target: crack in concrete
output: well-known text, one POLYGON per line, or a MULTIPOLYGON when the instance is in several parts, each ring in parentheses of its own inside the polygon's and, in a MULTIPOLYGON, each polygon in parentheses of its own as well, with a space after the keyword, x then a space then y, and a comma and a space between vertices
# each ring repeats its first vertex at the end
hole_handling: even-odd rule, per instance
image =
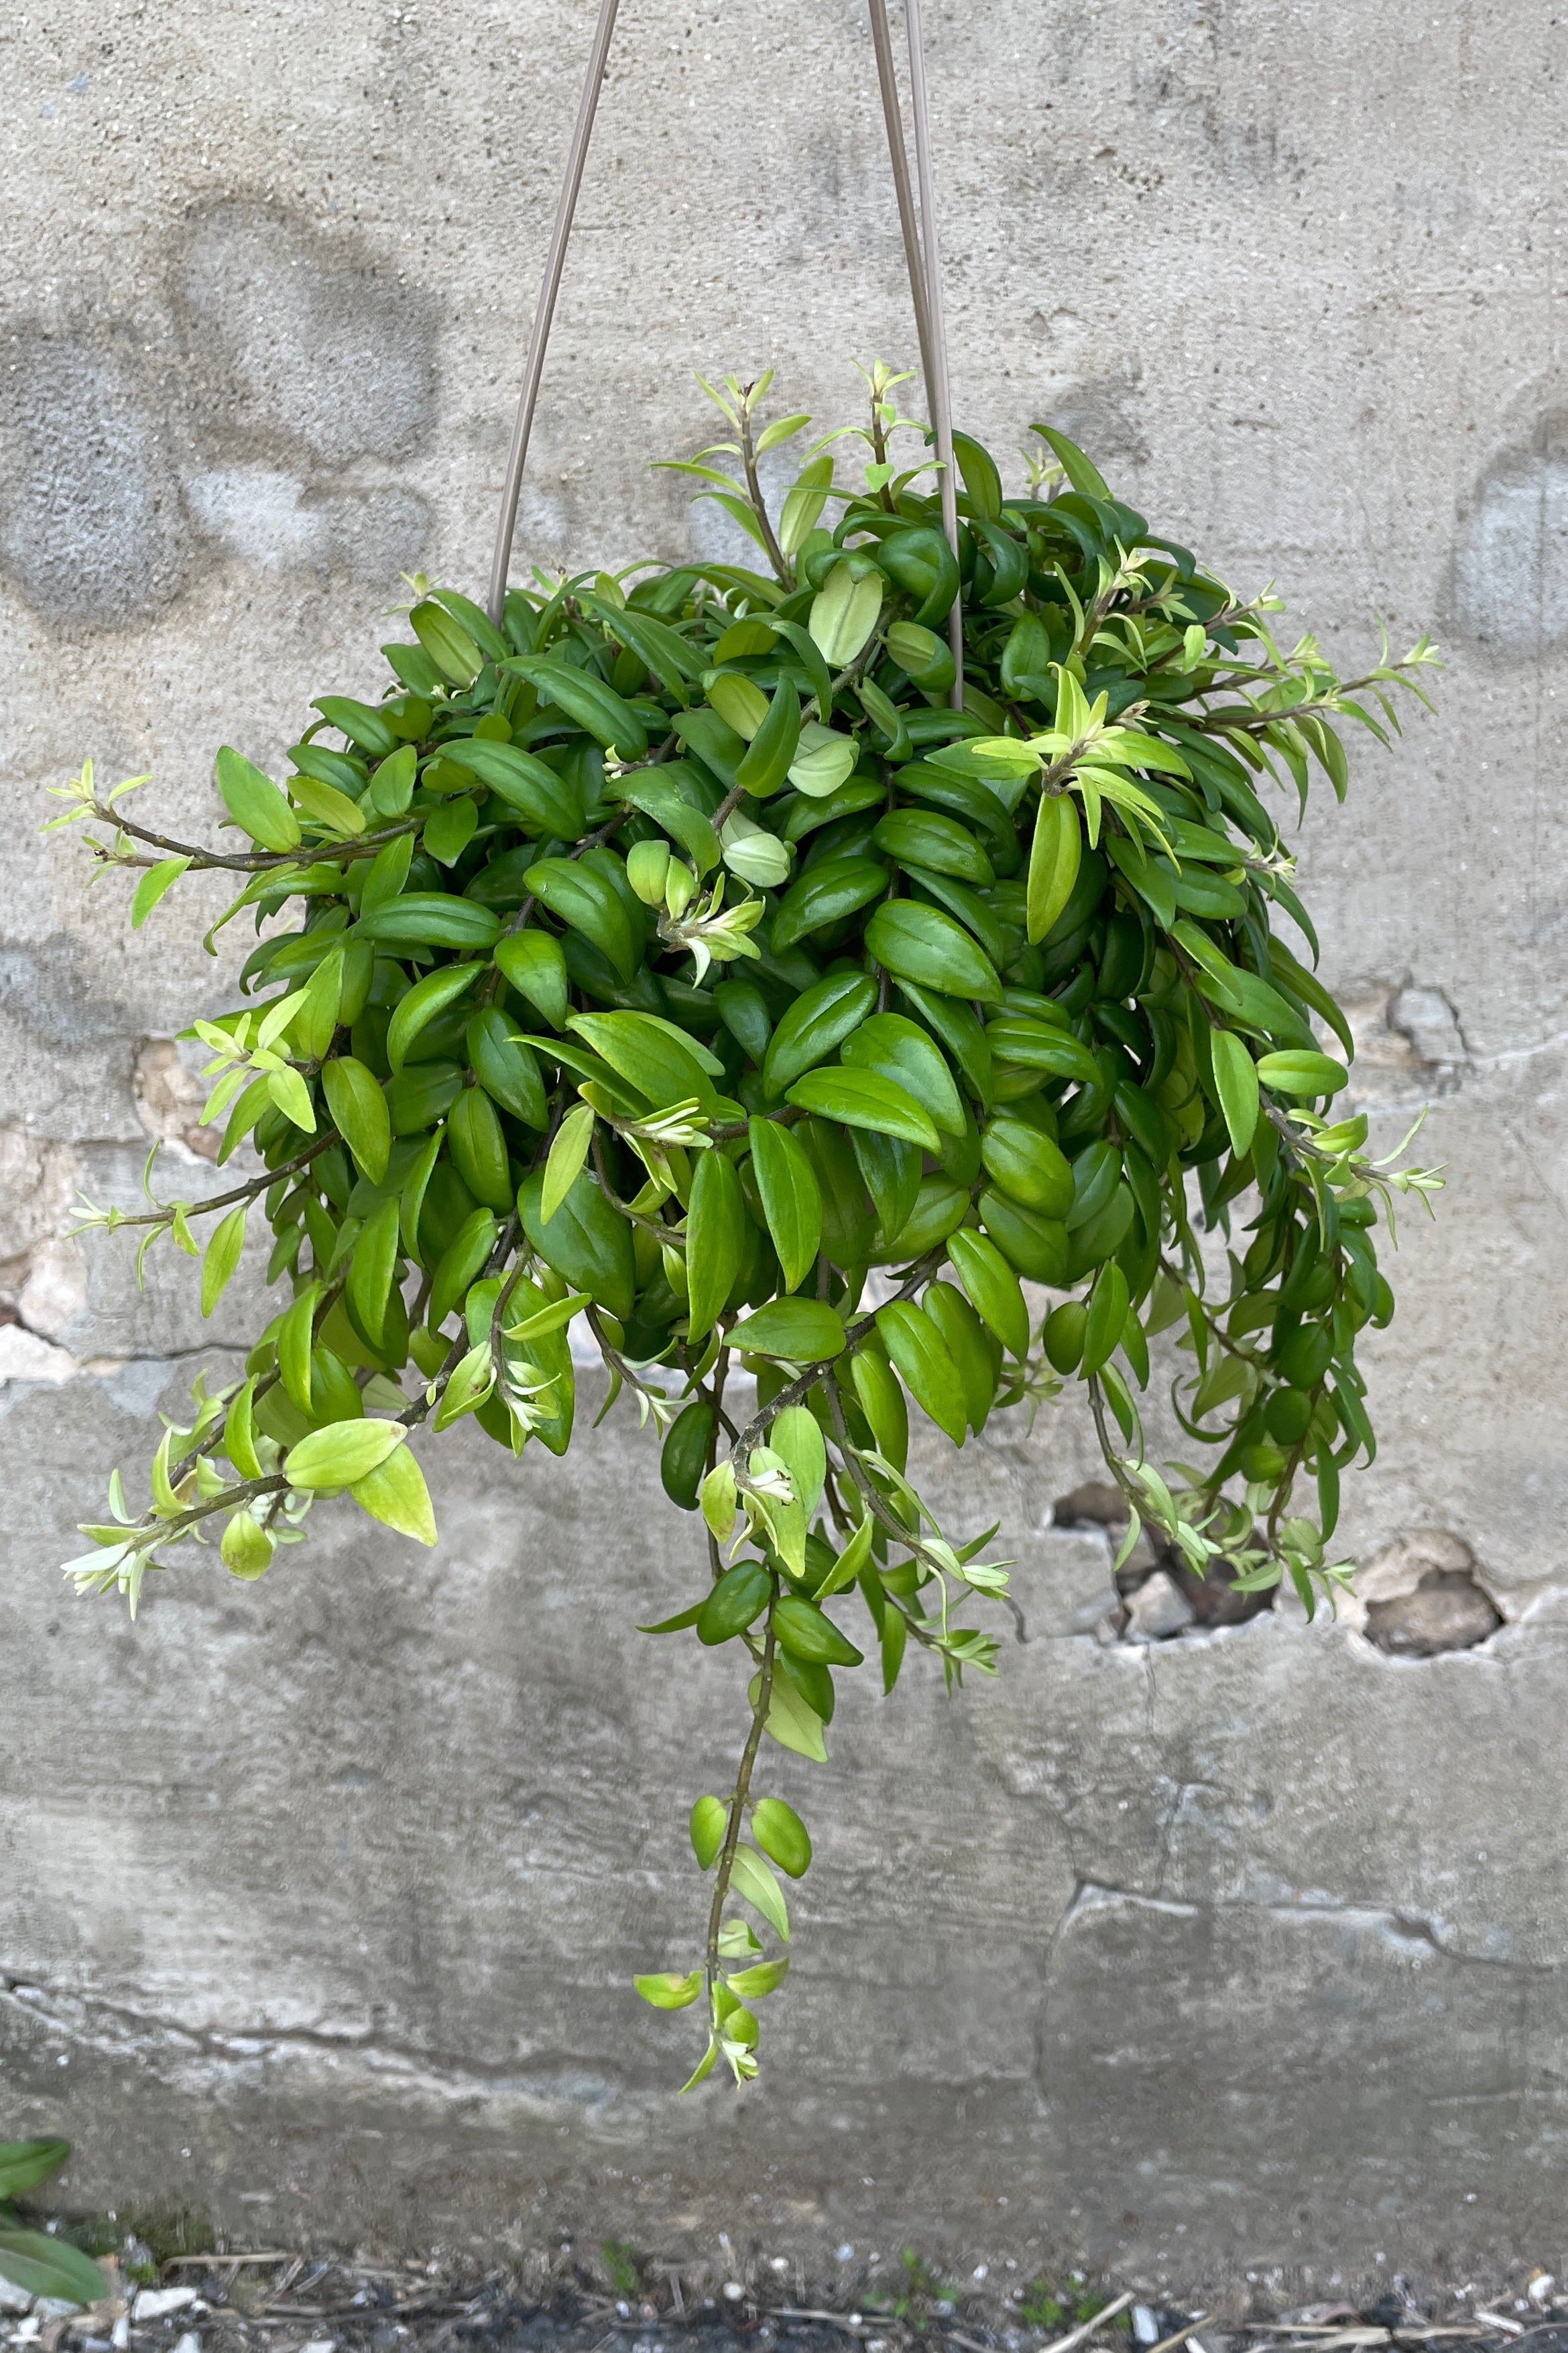
POLYGON ((1553 1978, 1561 1965, 1554 1961, 1529 1961, 1468 1951, 1444 1941, 1439 1922, 1396 1904, 1375 1905, 1324 1902, 1259 1903, 1245 1898, 1179 1898, 1144 1893, 1080 1875, 1047 1943, 1042 1965, 1047 1980, 1067 1930, 1083 1915, 1123 1905, 1172 1917, 1195 1918, 1205 1915, 1247 1914, 1297 1925, 1327 1922, 1362 1928, 1410 1944, 1419 1944, 1447 1962, 1497 1969, 1527 1978, 1553 1978))
POLYGON ((45 1987, 32 1976, 16 1976, 0 1968, 0 1999, 29 2021, 79 2047, 120 2058, 126 2042, 184 2043, 197 2055, 231 2066, 294 2051, 366 2060, 391 2072, 424 2076, 456 2093, 467 2086, 512 2090, 533 2098, 571 2098, 575 2105, 596 2106, 626 2094, 627 2085, 603 2067, 563 2057, 531 2067, 436 2052, 379 2035, 371 2027, 357 2034, 306 2026, 285 2028, 196 2026, 100 1995, 45 1987), (94 2016, 113 2021, 123 2031, 120 2037, 93 2034, 89 2020, 94 2016), (77 2007, 89 2017, 79 2023, 62 2012, 62 2002, 77 2007))

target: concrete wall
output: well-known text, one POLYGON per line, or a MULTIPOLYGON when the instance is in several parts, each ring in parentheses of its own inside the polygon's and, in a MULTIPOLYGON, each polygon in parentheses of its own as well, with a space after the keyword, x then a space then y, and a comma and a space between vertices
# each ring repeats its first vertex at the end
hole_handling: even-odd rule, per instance
MULTIPOLYGON (((1368 1352, 1384 1451, 1346 1512, 1360 1557, 1421 1526, 1447 1540, 1382 1557, 1384 1596, 1472 1555, 1503 1626, 1475 1648, 1415 1658, 1281 1614, 1152 1645, 1094 1639, 1108 1585, 1104 1539, 1049 1527, 1053 1503, 1093 1467, 1082 1429, 1051 1414, 966 1456, 957 1495, 978 1525, 1001 1493, 1036 1637, 984 1691, 847 1699, 831 1778, 783 1762, 820 1836, 763 2085, 675 2101, 679 2038, 634 2001, 628 1970, 679 1957, 697 1893, 679 1817, 734 1749, 738 1699, 727 1664, 652 1652, 629 1628, 690 1590, 688 1529, 657 1509, 651 1450, 617 1417, 566 1471, 531 1458, 515 1473, 463 1431, 430 1451, 446 1541, 429 1556, 339 1521, 253 1589, 183 1567, 132 1630, 109 1605, 68 1602, 54 1574, 114 1460, 135 1463, 199 1359, 242 1335, 242 1299, 203 1333, 182 1267, 159 1262, 138 1297, 121 1248, 60 1244, 72 1186, 128 1199, 152 1129, 195 1187, 190 1082, 165 1039, 233 971, 201 956, 199 891, 131 943, 117 881, 85 903, 70 845, 35 835, 43 789, 90 754, 114 776, 150 767, 171 830, 212 821, 215 744, 275 758, 318 691, 378 691, 375 647, 403 569, 482 582, 517 372, 588 25, 584 1, 34 5, 0 27, 8 105, 0 366, 1 756, 8 814, 0 1078, 5 1556, 0 1662, 0 2130, 68 2129, 80 2200, 190 2200, 231 2229, 524 2243, 564 2221, 667 2246, 726 2227, 815 2250, 845 2237, 1074 2252, 1199 2280, 1238 2262, 1357 2269, 1531 2253, 1553 2264, 1568 2047, 1563 1953, 1563 1282, 1568 512, 1562 23, 1517 1, 1369 10, 1350 0, 933 6, 931 34, 958 412, 1005 454, 1042 414, 1079 435, 1145 511, 1248 587, 1269 576, 1348 661, 1384 613, 1397 639, 1433 623, 1449 652, 1439 717, 1361 761, 1349 807, 1315 809, 1300 845, 1331 980, 1358 1008, 1364 1101, 1390 1145, 1426 1100, 1426 1153, 1450 1166, 1439 1226, 1409 1220, 1397 1322, 1368 1352)), ((629 0, 557 326, 521 540, 547 564, 717 543, 650 458, 690 452, 709 428, 689 372, 776 363, 787 404, 847 414, 851 359, 912 349, 864 16, 852 0, 629 0)))

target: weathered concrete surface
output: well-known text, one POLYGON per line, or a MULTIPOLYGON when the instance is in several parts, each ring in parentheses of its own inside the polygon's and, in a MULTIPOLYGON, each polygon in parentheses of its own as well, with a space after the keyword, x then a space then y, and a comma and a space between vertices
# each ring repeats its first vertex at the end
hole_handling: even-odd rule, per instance
MULTIPOLYGON (((809 1799, 823 1859, 801 1894, 801 1959, 757 2094, 671 2098, 679 2033, 640 2011, 626 1972, 680 1957, 695 1890, 678 1818, 733 1748, 736 1699, 718 1664, 648 1651, 631 1622, 686 1595, 685 1530, 654 1509, 650 1453, 612 1426, 574 1478, 531 1461, 513 1476, 459 1433, 434 1455, 446 1542, 430 1559, 338 1524, 256 1589, 183 1572, 136 1629, 61 1599, 53 1569, 113 1461, 143 1454, 158 1395, 204 1344, 186 1295, 57 1241, 71 1185, 129 1198, 149 1124, 189 1137, 162 1039, 227 986, 197 944, 218 900, 168 902, 134 944, 113 881, 84 903, 69 844, 32 833, 42 790, 90 752, 116 777, 149 768, 172 829, 212 821, 215 744, 275 758, 320 691, 378 691, 375 647, 402 569, 482 580, 516 375, 587 24, 583 5, 62 5, 0 26, 9 111, 0 364, 0 760, 12 818, 0 963, 1 1277, 23 1320, 2 1332, 5 1520, 0 1935, 5 2126, 65 2125, 84 2199, 138 2183, 247 2226, 525 2238, 563 2219, 658 2240, 739 2221, 807 2243, 855 2228, 1110 2253, 1189 2279, 1234 2262, 1437 2262, 1549 2247, 1564 2131, 1562 1833, 1564 712, 1568 702, 1562 23, 1520 5, 1028 9, 1014 0, 931 11, 958 408, 1003 453, 1043 414, 1086 438, 1131 496, 1245 585, 1271 576, 1348 660, 1382 611, 1399 639, 1435 621, 1450 651, 1440 708, 1302 837, 1330 979, 1359 1007, 1367 1102, 1390 1145, 1428 1099, 1425 1150, 1451 1169, 1440 1228, 1409 1220, 1397 1324, 1370 1351, 1383 1453, 1346 1513, 1356 1551, 1433 1525, 1468 1542, 1509 1623, 1479 1650, 1419 1661, 1278 1620, 1142 1650, 1093 1642, 1108 1565, 1094 1538, 1041 1534, 1052 1501, 1091 1470, 1081 1430, 1058 1421, 987 1453, 967 1493, 978 1525, 1000 1477, 1038 1637, 983 1692, 846 1702, 832 1776, 809 1799)), ((864 19, 852 0, 760 11, 646 0, 612 69, 552 356, 522 543, 542 562, 718 543, 647 459, 697 448, 709 424, 687 371, 777 363, 786 402, 846 414, 849 358, 911 347, 864 19)))

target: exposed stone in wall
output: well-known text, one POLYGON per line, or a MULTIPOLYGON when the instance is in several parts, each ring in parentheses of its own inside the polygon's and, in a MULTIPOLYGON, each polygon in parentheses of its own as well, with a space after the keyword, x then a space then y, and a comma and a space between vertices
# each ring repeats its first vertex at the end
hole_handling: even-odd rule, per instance
POLYGON ((1364 1606, 1367 1638, 1390 1655, 1422 1658, 1477 1645, 1494 1634, 1503 1622, 1502 1615, 1476 1577, 1476 1559, 1468 1545, 1447 1530, 1422 1527, 1394 1540, 1378 1553, 1355 1579, 1355 1594, 1364 1606))

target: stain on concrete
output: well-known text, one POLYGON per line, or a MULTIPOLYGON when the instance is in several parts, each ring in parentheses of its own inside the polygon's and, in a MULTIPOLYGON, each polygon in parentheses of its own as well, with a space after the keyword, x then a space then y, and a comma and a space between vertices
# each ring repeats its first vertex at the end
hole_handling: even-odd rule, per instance
POLYGON ((0 565, 29 606, 46 620, 68 627, 101 627, 156 613, 177 595, 186 577, 190 544, 164 417, 133 355, 86 331, 56 336, 25 327, 10 335, 0 368, 8 393, 0 411, 0 565))
POLYGON ((58 933, 37 947, 0 944, 0 1008, 39 1043, 67 1054, 107 1039, 121 1039, 124 1032, 124 1008, 117 1000, 98 1000, 83 984, 81 944, 68 934, 58 933))
POLYGON ((272 460, 289 451, 337 468, 363 458, 405 459, 426 446, 436 417, 437 305, 429 292, 389 280, 364 254, 344 241, 304 230, 263 206, 226 205, 196 217, 185 236, 174 275, 175 299, 189 356, 202 438, 207 444, 272 460))
POLYGON ((1503 451, 1483 478, 1467 519, 1454 558, 1451 603, 1458 628, 1500 659, 1536 659, 1568 640, 1568 409, 1544 415, 1526 445, 1503 451))
POLYGON ((199 472, 187 480, 185 495, 201 529, 237 557, 267 570, 312 568, 322 573, 340 564, 364 577, 388 576, 415 566, 424 550, 431 530, 431 507, 417 492, 395 484, 321 495, 293 475, 263 469, 230 468, 199 472))

